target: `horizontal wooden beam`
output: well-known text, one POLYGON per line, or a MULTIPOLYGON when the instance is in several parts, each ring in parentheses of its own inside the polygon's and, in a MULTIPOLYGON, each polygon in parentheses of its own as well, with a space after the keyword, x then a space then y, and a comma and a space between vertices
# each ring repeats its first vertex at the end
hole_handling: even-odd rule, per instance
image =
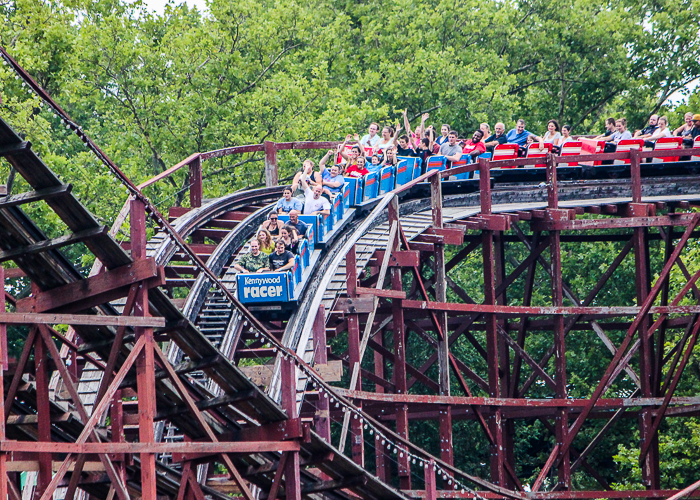
POLYGON ((550 230, 578 230, 609 229, 643 227, 676 226, 686 226, 690 224, 694 214, 691 213, 687 214, 680 214, 669 216, 634 217, 624 218, 596 219, 563 220, 553 221, 539 221, 531 223, 533 230, 537 231, 550 230))
POLYGON ((165 279, 163 271, 152 258, 138 260, 130 264, 81 280, 28 297, 17 302, 17 311, 38 313, 59 310, 65 313, 68 306, 73 310, 84 310, 110 301, 126 295, 129 286, 140 281, 145 283, 148 288, 162 285, 165 279), (150 279, 156 280, 149 283, 150 279))
POLYGON ((31 147, 31 143, 27 141, 23 142, 15 143, 5 145, 0 148, 0 157, 10 156, 19 153, 28 151, 31 147))
POLYGON ((295 441, 280 441, 258 442, 251 441, 225 442, 193 442, 171 443, 149 443, 129 442, 75 443, 42 442, 4 440, 0 442, 0 452, 30 452, 47 453, 78 454, 169 453, 194 454, 245 453, 245 454, 281 451, 300 451, 300 443, 295 441))
MULTIPOLYGON (((561 315, 608 316, 636 316, 642 308, 621 306, 609 307, 584 307, 580 306, 568 307, 544 306, 514 306, 456 303, 408 300, 403 300, 403 307, 407 309, 433 310, 451 312, 486 313, 505 315, 521 315, 538 316, 561 315)), ((649 314, 700 314, 700 305, 693 306, 655 306, 650 308, 649 314)))
POLYGON ((110 316, 102 315, 55 314, 51 313, 0 313, 0 323, 30 325, 34 324, 61 325, 105 326, 146 327, 164 327, 166 324, 165 318, 159 317, 110 316))
MULTIPOLYGON (((484 397, 467 397, 378 393, 366 391, 352 391, 347 389, 335 388, 340 394, 350 399, 368 402, 399 404, 470 406, 526 407, 557 407, 584 408, 589 401, 588 399, 571 399, 567 398, 559 399, 492 398, 484 397)), ((663 403, 663 398, 609 398, 596 401, 596 408, 612 408, 657 406, 663 403)), ((694 405, 700 403, 700 397, 677 397, 672 399, 672 405, 694 405)))
POLYGON ((6 197, 0 201, 0 209, 52 198, 65 195, 71 192, 72 188, 72 184, 64 184, 62 185, 48 188, 35 191, 31 191, 15 195, 11 195, 6 197))
POLYGON ((69 245, 81 242, 87 239, 94 237, 108 234, 109 230, 106 226, 99 226, 99 227, 86 230, 52 239, 45 240, 23 247, 0 252, 0 262, 4 262, 28 255, 49 251, 69 245))
POLYGON ((401 299, 406 299, 406 292, 399 290, 389 290, 373 288, 360 287, 356 287, 356 292, 360 295, 370 295, 379 297, 401 299))

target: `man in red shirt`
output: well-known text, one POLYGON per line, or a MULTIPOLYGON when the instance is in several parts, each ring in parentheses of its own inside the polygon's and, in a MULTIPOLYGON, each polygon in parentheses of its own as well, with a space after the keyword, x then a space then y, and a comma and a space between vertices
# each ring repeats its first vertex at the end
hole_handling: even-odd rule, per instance
POLYGON ((464 154, 468 154, 472 157, 472 161, 477 157, 482 154, 486 152, 486 148, 485 143, 482 141, 484 133, 478 128, 474 133, 471 139, 466 142, 462 152, 464 154))

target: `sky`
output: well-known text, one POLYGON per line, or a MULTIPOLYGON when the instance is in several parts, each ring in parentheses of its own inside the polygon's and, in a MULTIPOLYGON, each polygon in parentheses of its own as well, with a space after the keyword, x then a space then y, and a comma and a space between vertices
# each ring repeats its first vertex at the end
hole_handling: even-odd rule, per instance
POLYGON ((147 0, 143 0, 144 4, 149 8, 147 9, 155 11, 159 14, 162 14, 164 11, 164 6, 170 1, 174 4, 177 5, 184 3, 191 7, 197 7, 201 11, 207 11, 205 0, 147 0))

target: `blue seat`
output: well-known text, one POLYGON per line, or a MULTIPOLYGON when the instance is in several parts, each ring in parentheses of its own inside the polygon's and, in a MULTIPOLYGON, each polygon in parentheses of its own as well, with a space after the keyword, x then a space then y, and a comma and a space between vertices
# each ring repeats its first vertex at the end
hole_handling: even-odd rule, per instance
MULTIPOLYGON (((313 239, 311 250, 312 252, 315 246, 315 245, 322 237, 323 233, 322 228, 319 223, 319 215, 300 215, 299 220, 305 223, 311 227, 307 232, 307 239, 313 239), (311 231, 311 236, 309 236, 309 231, 311 231)), ((280 221, 285 223, 289 221, 289 215, 279 215, 278 217, 280 221)))
POLYGON ((346 212, 351 206, 355 204, 355 195, 357 184, 359 179, 351 177, 345 177, 345 184, 343 187, 343 196, 344 212, 346 212))
POLYGON ((446 167, 446 156, 437 155, 436 156, 432 156, 427 159, 426 168, 426 173, 432 170, 444 171, 446 167))
POLYGON ((302 272, 308 267, 310 259, 310 255, 309 246, 307 240, 301 240, 298 247, 298 256, 301 258, 302 272))
POLYGON ((372 172, 364 176, 364 191, 362 200, 364 201, 372 199, 378 197, 379 187, 379 176, 377 172, 372 172))
POLYGON ((414 179, 418 178, 421 174, 422 159, 420 158, 416 158, 416 161, 413 167, 412 179, 414 179))
POLYGON ((414 168, 417 158, 415 157, 402 157, 399 162, 397 166, 396 177, 396 181, 395 183, 397 187, 407 183, 412 179, 414 168))
MULTIPOLYGON (((458 162, 452 162, 452 168, 470 164, 471 162, 471 156, 467 154, 463 154, 458 162)), ((455 179, 467 179, 471 178, 472 172, 465 172, 455 175, 455 179)))
POLYGON ((379 195, 382 195, 393 190, 394 189, 395 175, 395 170, 396 170, 394 166, 385 166, 380 172, 379 195))
POLYGON ((342 191, 336 196, 331 203, 332 207, 333 223, 334 225, 342 219, 344 206, 343 202, 342 191))

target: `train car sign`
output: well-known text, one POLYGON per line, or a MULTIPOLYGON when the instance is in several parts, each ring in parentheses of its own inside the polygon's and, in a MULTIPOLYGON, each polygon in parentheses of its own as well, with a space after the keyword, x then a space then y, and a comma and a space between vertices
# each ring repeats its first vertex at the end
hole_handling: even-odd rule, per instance
POLYGON ((285 273, 242 274, 238 274, 238 292, 239 300, 243 303, 280 302, 288 301, 288 279, 286 271, 285 273))

